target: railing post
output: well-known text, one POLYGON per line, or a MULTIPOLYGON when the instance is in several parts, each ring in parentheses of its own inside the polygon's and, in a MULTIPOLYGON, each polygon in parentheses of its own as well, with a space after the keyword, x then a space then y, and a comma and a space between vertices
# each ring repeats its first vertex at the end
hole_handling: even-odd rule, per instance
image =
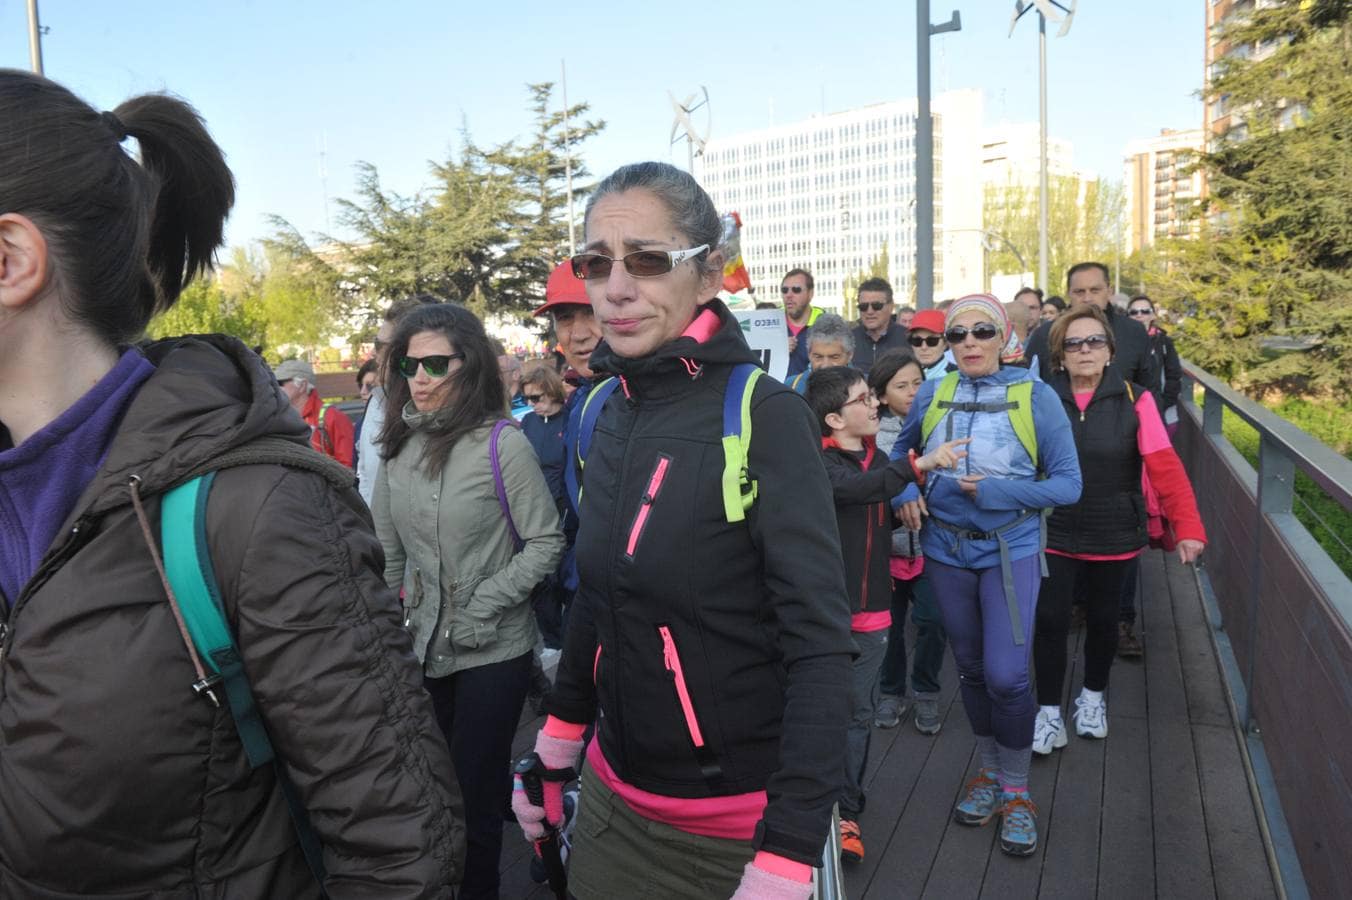
POLYGON ((1208 386, 1204 390, 1204 403, 1202 419, 1203 433, 1208 436, 1221 436, 1222 428, 1224 413, 1224 404, 1220 396, 1208 386))
POLYGON ((1244 720, 1246 731, 1256 732, 1255 710, 1256 645, 1258 634, 1258 620, 1261 595, 1262 560, 1267 549, 1264 545, 1264 536, 1269 514, 1289 514, 1292 510, 1294 498, 1295 464, 1293 460, 1282 445, 1266 433, 1261 433, 1257 477, 1257 490, 1248 611, 1248 633, 1246 637, 1246 698, 1244 720))

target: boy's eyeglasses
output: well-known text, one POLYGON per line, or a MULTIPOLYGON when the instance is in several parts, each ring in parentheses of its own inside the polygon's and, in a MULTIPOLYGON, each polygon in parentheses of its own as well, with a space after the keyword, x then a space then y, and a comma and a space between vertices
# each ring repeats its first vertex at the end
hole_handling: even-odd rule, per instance
POLYGON ((877 397, 871 390, 863 395, 847 401, 841 407, 842 410, 850 405, 858 404, 869 405, 875 405, 879 402, 877 397))
POLYGON ((858 304, 859 311, 882 311, 888 304, 885 302, 862 302, 858 304))
POLYGON ((968 328, 963 326, 952 326, 945 331, 945 337, 949 344, 955 345, 963 342, 969 334, 977 340, 983 342, 992 340, 1000 334, 1001 330, 991 323, 980 322, 968 328))
POLYGON ((397 363, 398 370, 406 378, 410 379, 415 378, 420 365, 429 377, 438 378, 446 376, 451 360, 464 360, 464 353, 455 353, 448 355, 432 355, 423 357, 401 356, 397 363))
POLYGON ((927 336, 912 335, 908 337, 908 343, 913 347, 927 346, 933 348, 938 346, 944 339, 940 336, 935 335, 927 336))
POLYGON ((1064 353, 1071 353, 1086 350, 1095 351, 1100 350, 1108 346, 1107 336, 1103 334, 1098 334, 1085 337, 1066 338, 1062 345, 1064 353))
POLYGON ((596 280, 610 277, 615 262, 621 262, 629 275, 636 277, 655 277, 668 273, 678 264, 710 249, 707 243, 697 247, 681 250, 643 250, 632 252, 620 258, 615 258, 595 253, 583 253, 571 257, 571 267, 575 277, 585 280, 596 280))
POLYGON ((781 287, 781 293, 785 295, 790 293, 799 294, 803 293, 805 289, 802 285, 785 285, 781 287))

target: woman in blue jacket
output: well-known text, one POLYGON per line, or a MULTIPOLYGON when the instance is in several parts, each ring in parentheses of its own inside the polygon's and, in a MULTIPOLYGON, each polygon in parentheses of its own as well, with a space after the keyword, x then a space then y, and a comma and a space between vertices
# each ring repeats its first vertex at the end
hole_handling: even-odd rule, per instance
POLYGON ((921 512, 928 514, 921 533, 926 565, 958 667, 963 702, 980 751, 981 767, 953 812, 959 824, 980 825, 1001 814, 1001 849, 1017 857, 1033 853, 1037 844, 1035 813, 1027 787, 1036 706, 1029 681, 1031 637, 1042 568, 1041 514, 1043 510, 1077 501, 1082 480, 1069 423, 1055 393, 1022 368, 1000 366, 1000 353, 1011 329, 1003 305, 991 295, 979 294, 961 298, 946 312, 945 337, 954 354, 959 371, 922 385, 893 450, 893 456, 922 452, 949 440, 969 438, 968 454, 954 470, 930 472, 919 497, 903 507, 903 518, 917 528, 921 512))

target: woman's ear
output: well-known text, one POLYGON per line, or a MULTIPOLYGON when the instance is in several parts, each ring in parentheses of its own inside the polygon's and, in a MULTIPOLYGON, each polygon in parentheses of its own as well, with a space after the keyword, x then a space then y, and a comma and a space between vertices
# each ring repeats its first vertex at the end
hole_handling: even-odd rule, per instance
POLYGON ((18 213, 6 213, 0 216, 0 308, 15 310, 25 306, 41 294, 47 285, 49 261, 46 240, 32 220, 18 213))
POLYGON ((709 271, 705 272, 701 280, 701 303, 707 302, 715 297, 722 288, 723 278, 724 254, 722 250, 716 250, 711 252, 708 258, 709 271))

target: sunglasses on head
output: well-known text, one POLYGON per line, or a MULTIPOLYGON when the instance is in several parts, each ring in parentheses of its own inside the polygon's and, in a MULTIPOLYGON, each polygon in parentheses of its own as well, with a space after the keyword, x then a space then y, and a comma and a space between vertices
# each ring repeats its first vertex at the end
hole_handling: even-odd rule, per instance
POLYGON ((912 335, 908 337, 908 343, 913 347, 919 348, 920 346, 937 347, 944 339, 940 336, 935 335, 927 336, 912 335))
POLYGON ((859 311, 881 311, 889 304, 886 302, 862 302, 858 304, 859 311))
POLYGON ((1002 332, 998 327, 991 323, 979 322, 969 328, 962 326, 952 326, 945 330, 945 337, 949 344, 961 344, 969 334, 977 340, 985 342, 994 339, 1002 332))
POLYGON ((1108 346, 1107 336, 1103 334, 1098 334, 1085 337, 1066 338, 1063 342, 1063 352, 1072 353, 1086 349, 1096 351, 1108 346))
POLYGON ((785 285, 781 287, 781 293, 786 295, 790 293, 799 294, 803 293, 805 289, 802 285, 785 285))
POLYGON ((619 259, 596 253, 583 253, 571 257, 571 267, 575 277, 585 280, 596 280, 609 278, 615 262, 621 262, 629 275, 636 277, 655 277, 668 273, 678 264, 710 249, 707 243, 697 247, 683 250, 641 250, 629 253, 619 259))
POLYGON ((464 360, 464 353, 455 353, 448 355, 431 355, 422 357, 402 356, 397 362, 398 371, 406 378, 415 378, 420 365, 429 377, 436 378, 443 377, 447 374, 451 360, 464 360))
POLYGON ((1153 309, 1147 308, 1133 308, 1129 310, 1129 315, 1133 317, 1143 317, 1153 315, 1153 309))

